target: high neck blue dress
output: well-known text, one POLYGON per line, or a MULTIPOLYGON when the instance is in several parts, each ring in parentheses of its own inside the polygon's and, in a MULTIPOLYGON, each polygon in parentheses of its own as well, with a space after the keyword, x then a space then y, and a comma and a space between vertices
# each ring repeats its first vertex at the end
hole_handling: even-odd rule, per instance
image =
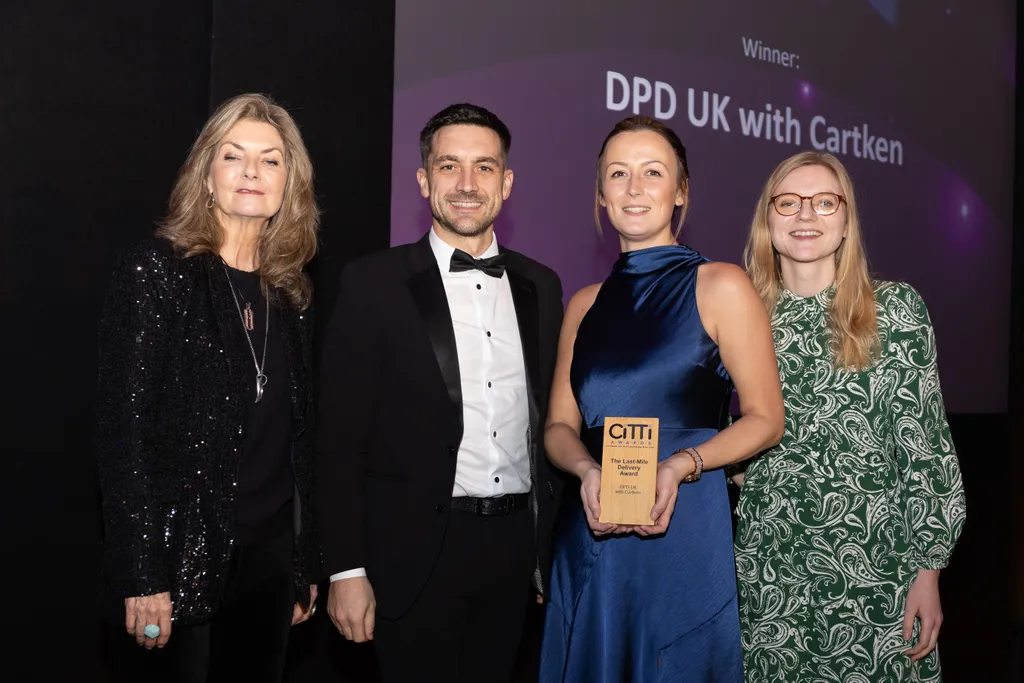
MULTIPOLYGON (((540 672, 540 682, 617 683, 742 683, 743 675, 730 509, 723 471, 706 471, 698 482, 681 484, 675 511, 665 535, 645 539, 637 535, 596 537, 590 532, 578 493, 566 496, 555 533, 552 578, 548 597, 540 672)), ((700 445, 728 425, 732 383, 721 361, 718 348, 705 331, 697 309, 695 290, 698 267, 708 260, 686 246, 671 245, 622 253, 578 329, 571 369, 571 384, 583 418, 582 439, 592 456, 600 462, 604 416, 660 418, 659 461, 681 448, 700 445)))

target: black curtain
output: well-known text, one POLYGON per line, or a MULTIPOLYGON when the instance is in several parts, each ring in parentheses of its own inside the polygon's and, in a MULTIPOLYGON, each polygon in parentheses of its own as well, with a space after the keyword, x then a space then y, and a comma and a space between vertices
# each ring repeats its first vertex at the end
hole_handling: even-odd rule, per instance
MULTIPOLYGON (((1015 170, 1011 308, 1009 419, 1011 438, 1005 488, 1000 486, 1014 503, 1009 506, 1008 524, 1001 525, 1014 551, 1011 563, 1011 577, 1008 603, 1012 602, 1010 613, 1012 617, 1011 626, 1013 635, 1010 650, 1010 669, 1007 680, 1016 681, 1024 680, 1024 498, 1018 490, 1018 483, 1024 481, 1024 98, 1020 74, 1024 73, 1024 12, 1019 2, 1017 7, 1016 80, 1015 170)), ((1001 481, 1005 478, 1000 473, 995 481, 1001 481)))
POLYGON ((313 266, 318 324, 321 328, 333 304, 339 272, 346 261, 389 244, 394 18, 394 1, 177 0, 173 2, 33 0, 0 8, 0 126, 5 160, 0 165, 0 329, 2 333, 2 432, 5 606, 7 632, 0 678, 22 681, 107 681, 96 603, 101 530, 93 439, 97 315, 115 258, 126 245, 150 234, 164 211, 172 182, 202 124, 216 105, 232 95, 253 91, 268 93, 289 109, 298 121, 315 164, 317 194, 324 211, 320 253, 313 266))

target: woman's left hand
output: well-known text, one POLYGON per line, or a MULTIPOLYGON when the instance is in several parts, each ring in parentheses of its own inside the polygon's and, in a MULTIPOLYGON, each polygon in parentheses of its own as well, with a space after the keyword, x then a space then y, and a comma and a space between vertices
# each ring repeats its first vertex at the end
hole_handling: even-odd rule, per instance
POLYGON ((920 630, 917 645, 905 652, 914 662, 927 656, 936 646, 941 624, 943 620, 938 586, 939 570, 919 569, 916 577, 907 595, 902 637, 908 641, 912 638, 915 618, 920 619, 920 630))
POLYGON ((310 584, 310 591, 309 610, 304 610, 299 602, 296 602, 293 608, 292 626, 306 621, 316 612, 316 601, 318 593, 318 589, 316 584, 310 584))
POLYGON ((695 465, 690 456, 685 454, 679 454, 670 457, 658 463, 656 483, 656 500, 651 512, 652 525, 644 525, 635 527, 635 532, 642 536, 653 536, 665 533, 673 514, 679 488, 683 479, 695 470, 695 465))

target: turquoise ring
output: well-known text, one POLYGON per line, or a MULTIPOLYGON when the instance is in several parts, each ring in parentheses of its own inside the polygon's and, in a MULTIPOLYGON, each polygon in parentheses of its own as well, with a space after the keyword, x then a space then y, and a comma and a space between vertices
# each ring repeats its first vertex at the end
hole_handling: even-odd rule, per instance
POLYGON ((143 631, 144 635, 148 638, 153 639, 157 638, 161 634, 161 630, 159 626, 155 624, 149 624, 145 626, 143 631))

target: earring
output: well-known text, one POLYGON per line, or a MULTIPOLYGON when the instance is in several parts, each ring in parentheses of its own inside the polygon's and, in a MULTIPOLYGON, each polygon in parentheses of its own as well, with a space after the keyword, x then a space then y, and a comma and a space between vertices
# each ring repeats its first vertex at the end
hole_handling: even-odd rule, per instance
POLYGON ((206 208, 209 209, 213 207, 215 203, 215 199, 214 195, 211 191, 208 198, 208 199, 206 203, 206 208))

